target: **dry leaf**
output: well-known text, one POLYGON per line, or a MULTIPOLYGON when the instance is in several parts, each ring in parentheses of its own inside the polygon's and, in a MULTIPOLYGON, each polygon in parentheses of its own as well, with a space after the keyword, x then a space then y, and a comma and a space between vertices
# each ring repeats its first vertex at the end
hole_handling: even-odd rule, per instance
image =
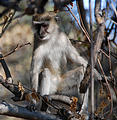
POLYGON ((39 101, 40 99, 35 91, 32 92, 25 95, 25 100, 29 102, 31 104, 35 104, 39 103, 39 101))
POLYGON ((97 116, 101 113, 102 113, 105 107, 107 107, 108 103, 107 103, 104 101, 103 100, 97 109, 95 113, 96 117, 97 116))
POLYGON ((21 95, 20 100, 22 100, 24 94, 24 90, 25 91, 23 86, 22 86, 21 82, 18 82, 18 89, 20 93, 21 91, 21 95))
POLYGON ((100 88, 99 92, 99 96, 102 97, 106 97, 106 93, 103 88, 100 88))
POLYGON ((74 112, 76 111, 77 107, 78 98, 74 97, 71 98, 72 102, 70 106, 70 110, 74 112))
POLYGON ((21 82, 18 82, 18 90, 24 93, 24 91, 25 91, 23 86, 22 86, 21 82))

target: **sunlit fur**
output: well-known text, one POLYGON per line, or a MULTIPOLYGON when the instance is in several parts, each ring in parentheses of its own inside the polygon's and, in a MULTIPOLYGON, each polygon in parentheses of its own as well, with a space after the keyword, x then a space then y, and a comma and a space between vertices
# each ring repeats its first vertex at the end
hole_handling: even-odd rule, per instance
MULTIPOLYGON (((34 47, 32 60, 31 69, 31 83, 32 87, 42 95, 44 95, 53 94, 58 92, 59 94, 59 89, 62 87, 67 87, 66 84, 70 81, 64 82, 65 77, 64 75, 67 70, 67 65, 68 59, 72 61, 74 63, 81 66, 81 74, 80 78, 75 78, 73 81, 74 83, 75 79, 76 81, 77 82, 72 84, 80 84, 81 79, 82 80, 84 73, 85 69, 86 71, 87 61, 82 57, 81 57, 77 51, 73 46, 68 38, 65 33, 60 30, 54 18, 54 16, 49 16, 49 14, 45 14, 47 15, 43 15, 38 18, 38 14, 36 21, 39 21, 39 23, 34 25, 33 26, 35 30, 34 31, 34 47), (40 33, 40 31, 43 32, 44 28, 41 31, 41 23, 43 22, 47 22, 49 26, 44 37, 42 38, 39 37, 40 33), (40 74, 41 72, 41 76, 40 74)), ((77 86, 75 91, 79 92, 77 86)), ((68 87, 70 86, 70 84, 69 83, 68 87)), ((71 80, 70 83, 72 83, 72 82, 71 80)), ((88 103, 86 102, 85 102, 86 104, 88 103)))

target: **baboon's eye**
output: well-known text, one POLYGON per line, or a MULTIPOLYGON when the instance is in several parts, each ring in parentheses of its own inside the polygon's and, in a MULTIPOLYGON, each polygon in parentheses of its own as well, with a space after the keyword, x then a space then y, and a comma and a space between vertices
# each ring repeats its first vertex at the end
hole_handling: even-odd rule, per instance
POLYGON ((48 24, 42 24, 43 27, 48 27, 48 24))
POLYGON ((39 17, 35 16, 32 18, 36 21, 38 21, 38 18, 39 17))

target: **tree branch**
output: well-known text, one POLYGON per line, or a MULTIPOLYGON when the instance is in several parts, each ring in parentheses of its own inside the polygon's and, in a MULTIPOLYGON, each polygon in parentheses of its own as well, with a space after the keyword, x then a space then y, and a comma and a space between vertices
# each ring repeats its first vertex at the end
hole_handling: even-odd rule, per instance
POLYGON ((85 30, 85 32, 86 30, 88 35, 89 33, 89 29, 88 24, 86 20, 86 12, 84 8, 83 0, 78 1, 80 0, 76 0, 76 3, 78 11, 80 17, 80 21, 82 26, 85 30))
POLYGON ((0 63, 1 63, 5 73, 7 79, 10 78, 11 78, 11 74, 9 69, 4 59, 3 60, 3 56, 1 52, 0 53, 0 63))
POLYGON ((95 107, 94 109, 95 104, 94 101, 95 103, 94 98, 94 65, 95 67, 94 58, 94 43, 93 38, 92 25, 92 13, 91 0, 89 0, 89 4, 90 16, 90 32, 91 46, 91 50, 90 51, 91 55, 90 59, 91 59, 90 63, 91 61, 91 72, 90 76, 91 82, 91 113, 92 117, 91 115, 92 119, 94 119, 94 113, 95 107))
POLYGON ((61 9, 62 7, 66 7, 64 6, 74 1, 76 0, 52 0, 54 1, 54 5, 55 5, 57 9, 61 9))
MULTIPOLYGON (((95 3, 95 15, 98 27, 97 25, 97 27, 96 36, 95 34, 94 43, 94 56, 95 54, 94 59, 94 68, 97 61, 98 54, 100 50, 102 43, 102 42, 104 39, 105 24, 105 14, 103 10, 102 16, 98 13, 100 13, 100 8, 101 0, 96 0, 95 3)), ((88 65, 85 73, 84 78, 81 83, 80 85, 80 89, 81 93, 85 93, 89 85, 90 77, 91 70, 90 65, 88 65)))
POLYGON ((12 21, 16 11, 13 11, 12 15, 6 23, 4 27, 2 27, 2 32, 0 34, 0 39, 4 33, 12 21))
POLYGON ((2 102, 0 105, 0 113, 1 115, 5 115, 17 117, 26 119, 31 120, 60 120, 60 119, 53 115, 48 114, 44 112, 32 112, 23 107, 11 104, 5 103, 7 102, 2 102))

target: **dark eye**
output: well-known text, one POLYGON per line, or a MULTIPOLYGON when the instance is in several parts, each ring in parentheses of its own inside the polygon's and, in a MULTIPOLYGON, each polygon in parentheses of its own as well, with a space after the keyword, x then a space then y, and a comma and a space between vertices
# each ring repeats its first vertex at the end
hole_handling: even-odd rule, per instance
POLYGON ((44 24, 41 25, 45 28, 49 26, 50 25, 44 23, 44 24))

